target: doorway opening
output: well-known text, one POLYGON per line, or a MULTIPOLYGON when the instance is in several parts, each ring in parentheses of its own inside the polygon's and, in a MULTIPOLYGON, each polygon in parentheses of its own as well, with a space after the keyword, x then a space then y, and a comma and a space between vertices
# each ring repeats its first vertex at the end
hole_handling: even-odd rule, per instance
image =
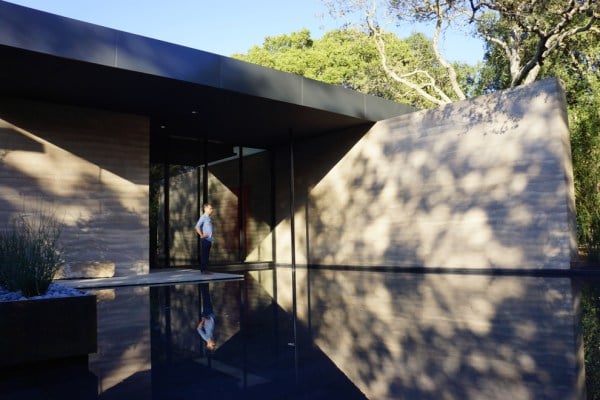
POLYGON ((202 213, 202 205, 207 202, 213 205, 214 211, 211 217, 215 228, 215 235, 210 258, 210 266, 221 265, 273 262, 272 228, 273 224, 273 179, 272 156, 270 150, 238 146, 190 137, 162 134, 152 136, 150 151, 150 269, 177 267, 198 268, 201 250, 199 239, 193 227, 202 213))

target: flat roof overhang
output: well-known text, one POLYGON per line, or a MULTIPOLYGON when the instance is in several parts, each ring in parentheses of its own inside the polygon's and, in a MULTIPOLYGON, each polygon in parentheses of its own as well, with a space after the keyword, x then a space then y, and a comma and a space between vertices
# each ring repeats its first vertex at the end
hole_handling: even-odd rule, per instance
POLYGON ((0 91, 1 95, 105 109, 149 116, 153 127, 167 126, 171 135, 195 138, 254 147, 268 147, 287 142, 291 130, 297 138, 321 134, 325 132, 371 124, 376 121, 414 111, 412 107, 354 91, 214 54, 79 21, 0 1, 0 91))

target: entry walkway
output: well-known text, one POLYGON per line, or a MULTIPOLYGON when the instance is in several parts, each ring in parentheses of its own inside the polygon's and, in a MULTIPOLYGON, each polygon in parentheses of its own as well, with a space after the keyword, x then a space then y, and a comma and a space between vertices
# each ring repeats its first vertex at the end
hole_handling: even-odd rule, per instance
POLYGON ((217 272, 206 273, 202 274, 199 270, 191 269, 170 269, 151 272, 146 274, 107 278, 64 279, 53 281, 64 286, 80 289, 86 289, 105 288, 125 286, 169 285, 168 284, 221 281, 234 280, 244 280, 243 275, 217 272))

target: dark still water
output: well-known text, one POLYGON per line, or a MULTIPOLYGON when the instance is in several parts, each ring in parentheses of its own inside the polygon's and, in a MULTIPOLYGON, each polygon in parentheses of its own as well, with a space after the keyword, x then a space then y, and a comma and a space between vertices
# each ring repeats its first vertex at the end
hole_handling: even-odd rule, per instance
POLYGON ((22 372, 0 379, 0 399, 362 399, 575 399, 586 398, 581 303, 582 287, 599 288, 599 279, 555 277, 431 273, 427 274, 356 271, 297 270, 295 292, 290 268, 245 272, 245 280, 149 287, 125 287, 93 291, 98 297, 98 351, 83 368, 60 367, 22 372), (213 311, 215 349, 211 352, 196 329, 199 321, 213 311))

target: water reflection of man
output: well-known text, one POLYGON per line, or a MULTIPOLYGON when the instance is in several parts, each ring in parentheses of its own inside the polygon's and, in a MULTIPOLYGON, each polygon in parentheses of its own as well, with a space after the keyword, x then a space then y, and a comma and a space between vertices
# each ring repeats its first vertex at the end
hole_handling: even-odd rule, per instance
POLYGON ((214 337, 214 329, 215 323, 214 318, 214 314, 211 301, 208 284, 200 284, 202 304, 202 316, 200 321, 197 326, 197 331, 198 333, 206 343, 208 351, 214 351, 216 344, 214 337))

